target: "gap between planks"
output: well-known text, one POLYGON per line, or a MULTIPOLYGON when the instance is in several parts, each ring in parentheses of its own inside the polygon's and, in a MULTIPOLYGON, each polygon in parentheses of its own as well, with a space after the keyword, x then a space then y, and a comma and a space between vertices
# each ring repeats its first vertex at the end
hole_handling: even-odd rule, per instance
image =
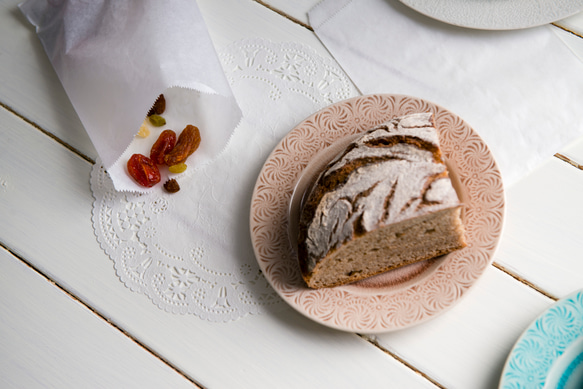
POLYGON ((533 289, 548 298, 554 301, 558 301, 560 298, 548 292, 542 288, 521 277, 507 268, 495 262, 492 265, 492 266, 513 278, 517 281, 533 289))
POLYGON ((132 335, 102 314, 99 311, 88 304, 64 287, 50 277, 14 251, 7 247, 4 242, 0 242, 0 248, 4 249, 16 259, 22 262, 26 266, 46 280, 48 282, 60 290, 72 299, 83 306, 98 317, 130 339, 141 348, 155 357, 185 379, 194 385, 197 388, 204 389, 206 388, 189 376, 184 372, 145 344, 134 337, 132 335))
POLYGON ((557 153, 553 156, 571 165, 580 170, 583 170, 583 165, 578 163, 570 158, 560 153, 557 153))
POLYGON ((261 0, 252 0, 255 2, 262 6, 263 6, 271 11, 276 13, 281 16, 313 32, 314 32, 313 28, 308 24, 307 24, 288 14, 280 10, 275 7, 268 4, 261 0))
POLYGON ((583 35, 582 35, 579 33, 569 29, 569 28, 563 26, 558 23, 552 23, 550 24, 556 27, 574 35, 580 38, 583 38, 583 35))
POLYGON ((368 342, 382 351, 406 367, 413 371, 417 374, 433 384, 437 387, 441 389, 445 389, 445 387, 440 384, 426 374, 422 372, 400 357, 379 344, 377 340, 376 336, 372 335, 360 334, 356 334, 364 340, 368 342))
POLYGON ((97 163, 91 158, 86 155, 58 137, 50 132, 44 129, 39 125, 31 120, 25 117, 12 108, 1 102, 0 103, 0 107, 4 108, 7 111, 19 118, 33 127, 59 144, 78 156, 91 164, 97 163))

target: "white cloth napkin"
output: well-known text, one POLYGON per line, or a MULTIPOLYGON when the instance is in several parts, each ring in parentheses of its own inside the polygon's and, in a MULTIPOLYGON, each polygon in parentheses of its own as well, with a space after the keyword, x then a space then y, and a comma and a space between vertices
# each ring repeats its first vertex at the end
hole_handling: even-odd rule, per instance
MULTIPOLYGON (((162 130, 172 128, 178 135, 188 123, 200 128, 202 141, 199 149, 188 160, 188 165, 199 166, 213 159, 223 150, 235 127, 241 119, 241 113, 227 81, 196 2, 191 0, 174 0, 170 3, 151 0, 94 1, 74 0, 29 0, 19 5, 21 10, 36 28, 39 37, 73 105, 92 141, 117 190, 138 192, 161 190, 161 185, 148 190, 136 184, 129 176, 126 170, 127 159, 135 152, 149 156, 150 148, 162 130), (165 93, 168 108, 164 115, 167 125, 161 128, 150 127, 152 134, 146 139, 134 139, 150 108, 160 93, 165 93)), ((163 183, 168 175, 167 170, 161 169, 163 183)))
POLYGON ((324 0, 309 11, 309 20, 318 36, 363 94, 378 93, 390 93, 416 96, 440 105, 461 117, 483 138, 494 155, 507 186, 515 182, 567 144, 583 134, 583 65, 552 30, 552 25, 516 31, 482 31, 451 26, 421 15, 395 0, 324 0))

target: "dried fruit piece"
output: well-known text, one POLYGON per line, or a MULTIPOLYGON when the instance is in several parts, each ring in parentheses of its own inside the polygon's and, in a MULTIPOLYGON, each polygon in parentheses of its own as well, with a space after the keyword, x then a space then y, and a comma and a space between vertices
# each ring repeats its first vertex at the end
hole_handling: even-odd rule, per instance
POLYGON ((181 133, 178 138, 176 145, 164 158, 166 165, 170 166, 185 162, 188 157, 199 147, 201 140, 199 129, 195 126, 191 125, 187 125, 185 129, 181 133))
POLYGON ((145 120, 141 125, 137 134, 138 137, 144 138, 148 137, 150 135, 150 131, 146 124, 145 120))
POLYGON ((152 125, 156 127, 160 127, 166 124, 166 120, 161 116, 155 114, 150 116, 149 115, 149 120, 152 125))
POLYGON ((165 110, 166 105, 165 98, 163 94, 160 94, 152 107, 149 111, 147 116, 157 115, 161 115, 165 110))
POLYGON ((179 191, 180 189, 180 187, 178 183, 175 179, 171 179, 165 182, 163 186, 164 186, 165 190, 170 193, 175 193, 179 191))
POLYGON ((176 174, 184 172, 186 169, 187 171, 187 166, 186 164, 182 162, 175 165, 170 166, 169 169, 170 172, 176 174))
POLYGON ((139 185, 146 187, 151 187, 160 182, 161 178, 159 170, 156 164, 149 158, 141 154, 133 154, 127 162, 127 168, 130 175, 139 185))
POLYGON ((171 151, 175 147, 176 143, 176 133, 173 131, 168 129, 163 131, 153 145, 150 152, 150 158, 157 164, 165 164, 164 159, 165 155, 171 151))

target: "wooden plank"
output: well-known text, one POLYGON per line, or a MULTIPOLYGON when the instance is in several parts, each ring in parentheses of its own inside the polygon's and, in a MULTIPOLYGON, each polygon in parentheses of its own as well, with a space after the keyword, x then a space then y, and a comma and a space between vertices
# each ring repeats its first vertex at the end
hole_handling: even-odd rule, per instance
MULTIPOLYGON (((439 384, 449 387, 487 388, 496 386, 506 358, 517 338, 528 325, 556 299, 564 296, 580 288, 583 283, 583 265, 580 252, 583 236, 579 228, 583 207, 579 199, 583 189, 583 172, 555 158, 550 158, 547 162, 507 190, 507 211, 505 227, 500 246, 495 256, 495 265, 501 269, 489 269, 467 297, 449 312, 429 323, 397 334, 379 335, 379 344, 415 366, 428 367, 422 372, 436 379, 439 384), (540 294, 537 289, 548 295, 540 294)), ((583 142, 578 141, 563 152, 576 154, 582 150, 583 142)))
POLYGON ((420 367, 422 372, 432 377, 441 385, 448 388, 461 388, 484 389, 497 387, 506 359, 514 344, 525 328, 553 301, 491 266, 464 299, 450 310, 431 321, 409 329, 377 336, 377 341, 380 345, 412 365, 420 367))
MULTIPOLYGON (((583 243, 583 231, 580 226, 583 215, 583 203, 580 198, 583 191, 583 171, 555 158, 551 158, 533 173, 508 189, 506 223, 499 249, 496 255, 496 263, 555 297, 562 297, 578 289, 583 287, 583 264, 581 250, 583 243)), ((578 147, 583 144, 578 142, 578 147)))
POLYGON ((390 386, 432 388, 433 384, 396 360, 357 336, 324 328, 290 309, 243 318, 231 323, 211 323, 190 315, 175 315, 163 312, 144 296, 130 291, 117 278, 111 261, 100 248, 94 236, 91 221, 92 197, 88 182, 91 165, 6 111, 0 109, 0 131, 4 134, 0 146, 0 176, 4 184, 0 192, 0 240, 9 248, 75 296, 199 383, 209 387, 385 387, 390 386))
POLYGON ((59 289, 5 250, 0 249, 0 361, 0 387, 5 388, 89 388, 141 388, 150 387, 195 388, 194 384, 182 376, 59 289))

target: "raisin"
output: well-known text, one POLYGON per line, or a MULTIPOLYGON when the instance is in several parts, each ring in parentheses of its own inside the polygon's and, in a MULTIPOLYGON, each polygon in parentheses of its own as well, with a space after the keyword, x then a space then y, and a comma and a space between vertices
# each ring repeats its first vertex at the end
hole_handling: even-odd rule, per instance
POLYGON ((165 182, 163 186, 164 186, 165 190, 170 193, 175 193, 179 191, 180 189, 180 187, 178 183, 175 179, 169 179, 169 180, 165 182))
POLYGON ((170 166, 178 164, 183 162, 199 147, 201 140, 199 129, 195 126, 191 125, 187 125, 185 129, 181 133, 178 138, 176 145, 164 158, 166 165, 170 166))
POLYGON ((156 127, 160 127, 166 124, 166 120, 161 116, 155 114, 150 116, 149 115, 149 120, 152 125, 156 127))
POLYGON ((160 182, 161 178, 159 170, 156 164, 149 158, 141 154, 133 154, 127 162, 127 168, 130 175, 139 185, 146 187, 151 187, 160 182))
POLYGON ((165 98, 163 94, 160 94, 152 107, 149 111, 147 116, 157 115, 161 115, 165 110, 166 105, 165 98))
POLYGON ((139 129, 139 131, 137 135, 138 137, 145 138, 149 136, 150 135, 150 131, 147 126, 145 120, 144 120, 139 129))
POLYGON ((187 166, 184 162, 173 165, 168 168, 170 172, 176 174, 181 173, 187 170, 187 166))
POLYGON ((174 131, 167 129, 161 133, 156 141, 153 145, 150 152, 150 158, 157 164, 165 164, 164 159, 165 155, 169 153, 176 145, 176 134, 174 131))

